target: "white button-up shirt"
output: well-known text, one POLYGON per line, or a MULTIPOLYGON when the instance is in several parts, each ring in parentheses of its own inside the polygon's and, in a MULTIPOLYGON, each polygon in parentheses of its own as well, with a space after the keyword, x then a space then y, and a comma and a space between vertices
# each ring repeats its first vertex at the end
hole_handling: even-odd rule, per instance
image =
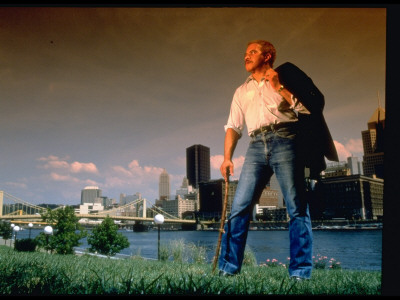
POLYGON ((225 131, 229 128, 233 129, 241 136, 245 124, 247 127, 249 137, 253 131, 267 125, 276 124, 282 122, 293 122, 297 121, 297 112, 310 113, 296 98, 292 98, 295 104, 291 106, 271 85, 269 81, 265 81, 263 77, 259 83, 250 75, 245 82, 239 87, 235 91, 231 105, 228 121, 224 127, 225 131))

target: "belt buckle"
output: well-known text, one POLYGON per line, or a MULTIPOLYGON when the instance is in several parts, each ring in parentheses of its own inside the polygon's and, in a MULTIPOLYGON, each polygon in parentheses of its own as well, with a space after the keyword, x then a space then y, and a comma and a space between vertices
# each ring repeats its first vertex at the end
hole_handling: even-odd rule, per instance
POLYGON ((272 129, 270 125, 265 125, 267 126, 262 126, 260 129, 260 133, 264 133, 265 131, 265 133, 271 131, 271 129, 272 129))
POLYGON ((261 134, 268 131, 266 127, 267 126, 263 126, 260 128, 260 132, 261 134))
POLYGON ((269 126, 261 126, 261 127, 253 131, 251 135, 253 137, 257 136, 259 134, 270 131, 269 126))

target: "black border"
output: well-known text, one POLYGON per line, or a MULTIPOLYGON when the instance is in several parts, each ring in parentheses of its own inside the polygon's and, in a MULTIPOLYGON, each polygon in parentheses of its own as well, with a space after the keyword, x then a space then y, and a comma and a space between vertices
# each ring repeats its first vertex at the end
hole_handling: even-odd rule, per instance
MULTIPOLYGON (((399 146, 400 138, 399 123, 400 117, 395 115, 400 109, 400 92, 398 86, 400 86, 400 38, 400 4, 389 2, 365 3, 354 1, 349 3, 344 1, 317 3, 313 1, 284 1, 274 2, 270 1, 239 3, 229 2, 200 2, 192 1, 188 2, 170 1, 143 1, 103 3, 98 1, 60 2, 44 1, 35 3, 24 1, 13 1, 9 3, 1 3, 0 7, 117 7, 345 7, 356 7, 387 8, 387 38, 386 73, 386 114, 385 137, 384 186, 384 203, 382 257, 382 296, 400 296, 400 252, 397 246, 400 236, 400 183, 398 179, 400 169, 399 156, 400 150, 399 146)), ((371 66, 371 73, 375 69, 373 60, 371 66)))

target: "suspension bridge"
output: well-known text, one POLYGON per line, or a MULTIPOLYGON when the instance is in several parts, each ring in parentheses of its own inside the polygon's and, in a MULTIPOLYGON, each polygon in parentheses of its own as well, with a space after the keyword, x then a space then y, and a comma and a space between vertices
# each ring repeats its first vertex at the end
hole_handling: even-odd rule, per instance
MULTIPOLYGON (((80 219, 91 219, 100 220, 109 217, 115 220, 124 221, 131 221, 153 223, 155 214, 162 214, 164 217, 164 223, 196 224, 196 219, 183 219, 175 216, 164 211, 160 208, 153 205, 145 199, 139 199, 121 206, 87 214, 81 214, 77 209, 75 215, 80 219)), ((14 222, 12 223, 24 223, 43 224, 41 215, 46 212, 48 208, 32 204, 16 197, 4 191, 0 190, 0 220, 9 220, 14 222)), ((54 210, 62 208, 65 206, 60 206, 53 209, 54 210)))

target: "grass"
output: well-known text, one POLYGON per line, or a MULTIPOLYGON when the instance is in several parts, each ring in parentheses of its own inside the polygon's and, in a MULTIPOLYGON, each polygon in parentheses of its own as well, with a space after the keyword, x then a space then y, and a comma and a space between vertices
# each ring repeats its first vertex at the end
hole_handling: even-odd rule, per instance
POLYGON ((108 295, 113 294, 130 295, 381 295, 381 272, 371 271, 353 271, 338 269, 313 269, 312 280, 297 282, 290 280, 287 269, 282 264, 268 264, 256 265, 251 251, 247 251, 244 264, 240 274, 232 277, 219 277, 217 271, 212 272, 212 265, 204 260, 202 250, 196 249, 192 252, 196 258, 189 261, 188 255, 182 252, 197 248, 192 244, 185 248, 180 240, 174 244, 170 244, 169 250, 164 249, 164 260, 146 260, 137 255, 129 259, 118 259, 104 258, 88 255, 79 256, 75 255, 61 255, 38 252, 18 252, 7 246, 0 246, 0 295, 50 295, 89 294, 108 295))

